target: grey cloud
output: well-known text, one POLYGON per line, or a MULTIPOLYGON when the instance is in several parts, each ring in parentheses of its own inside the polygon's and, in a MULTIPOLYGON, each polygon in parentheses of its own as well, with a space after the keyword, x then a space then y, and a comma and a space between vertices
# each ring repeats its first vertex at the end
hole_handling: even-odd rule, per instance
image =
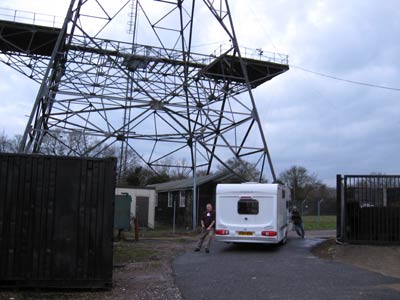
MULTIPOLYGON (((400 92, 377 89, 331 80, 292 68, 288 72, 275 78, 254 90, 256 101, 277 173, 294 164, 304 165, 326 182, 333 185, 336 173, 369 173, 374 171, 391 174, 400 172, 399 148, 400 132, 400 92)), ((253 6, 247 7, 250 1, 230 1, 240 45, 288 53, 291 64, 319 72, 353 80, 400 88, 400 44, 398 40, 400 33, 400 7, 397 1, 276 1, 252 0, 253 6), (311 13, 320 13, 320 23, 312 19, 311 13)), ((21 133, 25 119, 24 115, 29 113, 38 87, 27 78, 7 75, 16 72, 1 64, 0 72, 8 74, 0 79, 0 98, 3 104, 0 110, 0 131, 4 128, 8 133, 21 133)), ((197 25, 196 43, 214 42, 220 38, 219 33, 212 32, 207 35, 206 26, 197 25)), ((206 13, 203 8, 201 16, 206 13)))

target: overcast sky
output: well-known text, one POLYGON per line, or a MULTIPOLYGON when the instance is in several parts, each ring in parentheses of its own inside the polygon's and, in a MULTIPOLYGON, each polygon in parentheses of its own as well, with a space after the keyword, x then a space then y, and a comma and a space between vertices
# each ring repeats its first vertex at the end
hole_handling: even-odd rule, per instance
MULTIPOLYGON (((388 1, 366 0, 350 1, 339 0, 331 1, 305 1, 231 0, 230 5, 240 45, 289 55, 290 70, 254 90, 257 105, 277 174, 293 165, 303 165, 329 185, 334 185, 335 174, 368 174, 375 171, 393 175, 400 173, 400 24, 400 4, 398 0, 388 1), (382 89, 340 81, 307 72, 303 69, 353 81, 394 88, 399 90, 382 89)), ((0 131, 4 130, 9 136, 22 133, 39 86, 1 63, 0 68, 0 131)), ((20 0, 8 1, 0 0, 0 7, 4 7, 63 16, 68 6, 68 0, 46 0, 34 1, 20 0)))

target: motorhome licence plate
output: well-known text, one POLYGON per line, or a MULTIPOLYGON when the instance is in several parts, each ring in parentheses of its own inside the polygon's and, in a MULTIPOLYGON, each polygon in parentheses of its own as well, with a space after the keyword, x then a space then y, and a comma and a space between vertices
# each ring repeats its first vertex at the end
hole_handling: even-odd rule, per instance
POLYGON ((253 232, 245 231, 238 231, 238 235, 243 236, 252 236, 253 234, 253 232))

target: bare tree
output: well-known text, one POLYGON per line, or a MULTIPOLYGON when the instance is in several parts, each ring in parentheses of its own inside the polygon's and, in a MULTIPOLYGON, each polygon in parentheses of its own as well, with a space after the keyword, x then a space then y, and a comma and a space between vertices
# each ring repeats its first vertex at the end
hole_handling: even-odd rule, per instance
POLYGON ((14 137, 12 138, 8 138, 4 131, 0 133, 0 154, 1 152, 6 153, 4 152, 10 153, 14 153, 18 152, 18 146, 21 139, 21 136, 19 135, 14 135, 14 137))
POLYGON ((10 149, 12 153, 17 153, 19 150, 19 146, 21 142, 22 138, 22 135, 18 134, 17 134, 13 136, 13 137, 10 141, 10 149))
POLYGON ((192 170, 192 166, 189 163, 186 158, 182 158, 175 161, 177 162, 174 163, 175 167, 170 171, 170 177, 175 180, 188 178, 189 177, 192 170))
MULTIPOLYGON (((250 162, 243 160, 239 160, 235 158, 231 158, 225 162, 226 165, 238 175, 238 176, 247 181, 258 181, 259 177, 260 177, 260 172, 254 164, 250 162)), ((219 171, 226 171, 226 167, 222 165, 221 164, 218 168, 219 171)))
POLYGON ((317 178, 315 173, 310 174, 306 168, 301 166, 295 166, 295 165, 282 172, 279 177, 279 181, 287 185, 291 190, 293 199, 297 201, 301 201, 305 199, 309 196, 311 192, 315 190, 319 187, 323 185, 317 178))
POLYGON ((60 130, 56 130, 58 131, 53 131, 44 136, 42 142, 41 147, 40 149, 41 153, 49 155, 58 155, 60 156, 67 155, 68 149, 67 143, 64 141, 64 137, 60 130))
POLYGON ((160 161, 152 166, 153 171, 157 174, 166 174, 171 180, 175 180, 187 178, 189 177, 192 171, 192 167, 189 163, 186 158, 175 159, 174 157, 168 157, 160 161))
POLYGON ((0 152, 9 152, 9 147, 10 149, 8 137, 7 136, 4 131, 0 133, 0 152))

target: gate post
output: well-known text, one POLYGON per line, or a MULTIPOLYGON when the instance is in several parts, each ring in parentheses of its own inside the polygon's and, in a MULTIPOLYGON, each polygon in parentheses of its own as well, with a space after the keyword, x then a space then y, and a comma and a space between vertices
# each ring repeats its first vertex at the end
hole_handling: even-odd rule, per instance
POLYGON ((337 174, 336 177, 336 239, 341 242, 344 242, 344 213, 345 215, 344 208, 344 202, 343 183, 343 179, 341 174, 337 174))
POLYGON ((341 221, 342 217, 341 211, 342 207, 342 176, 339 174, 337 174, 336 179, 336 191, 337 197, 336 195, 337 200, 336 223, 336 231, 337 229, 336 237, 339 241, 343 242, 342 227, 341 229, 342 219, 341 221))

